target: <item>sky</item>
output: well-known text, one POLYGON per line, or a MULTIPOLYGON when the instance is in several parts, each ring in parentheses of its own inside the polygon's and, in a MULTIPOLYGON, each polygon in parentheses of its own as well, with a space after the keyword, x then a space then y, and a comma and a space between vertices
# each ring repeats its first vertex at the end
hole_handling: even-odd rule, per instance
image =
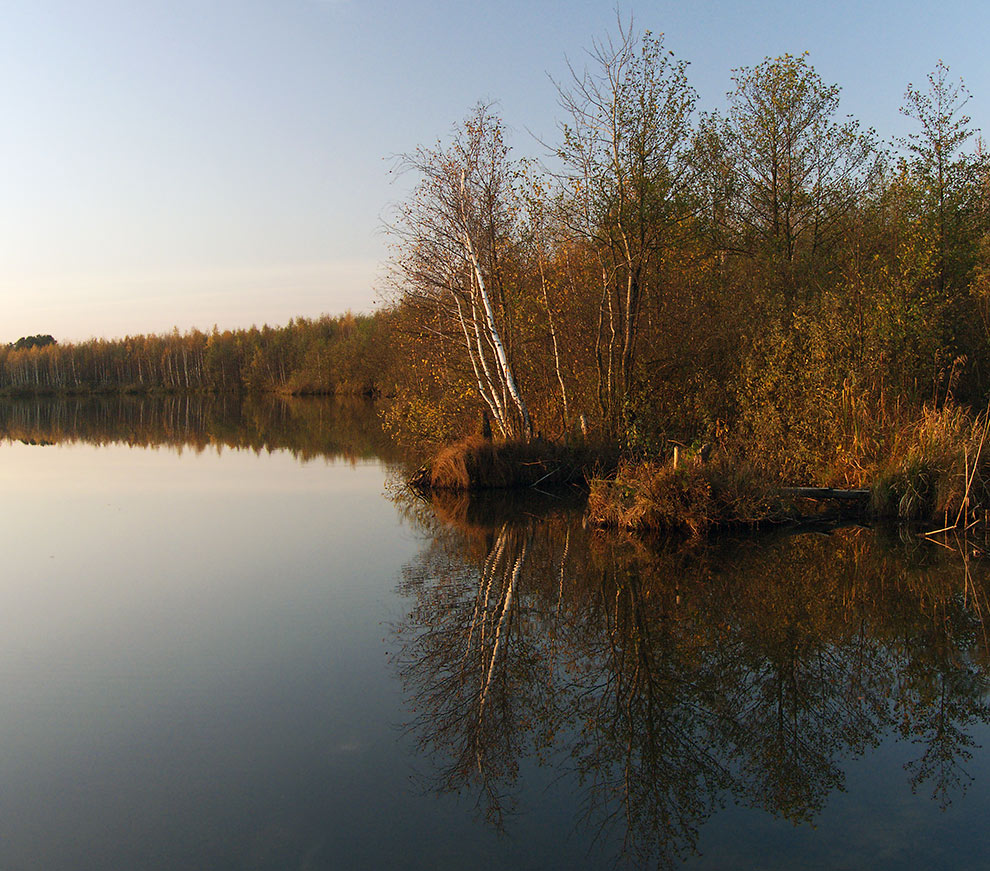
MULTIPOLYGON (((561 117, 555 83, 585 65, 591 41, 616 31, 616 5, 592 0, 391 0, 0 0, 0 166, 0 342, 41 332, 65 342, 142 333, 284 324, 293 317, 371 310, 381 302, 382 268, 389 254, 386 218, 416 179, 395 173, 396 156, 443 139, 479 100, 493 101, 508 127, 514 156, 541 156, 561 117)), ((968 85, 973 126, 990 128, 990 5, 984 0, 830 2, 767 0, 633 0, 619 6, 621 18, 663 36, 665 46, 686 61, 703 110, 723 107, 733 71, 779 55, 805 53, 824 81, 842 86, 841 110, 890 139, 914 129, 899 111, 908 82, 922 86, 940 58, 968 85)))

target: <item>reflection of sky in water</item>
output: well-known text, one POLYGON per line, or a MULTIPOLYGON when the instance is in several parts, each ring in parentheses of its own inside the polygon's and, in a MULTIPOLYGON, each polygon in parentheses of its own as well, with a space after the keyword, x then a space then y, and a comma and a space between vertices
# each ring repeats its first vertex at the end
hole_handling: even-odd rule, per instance
POLYGON ((271 868, 328 837, 334 815, 359 797, 333 781, 340 754, 388 759, 396 754, 390 682, 384 667, 381 621, 395 615, 390 593, 398 567, 413 554, 414 537, 397 529, 394 508, 381 496, 384 474, 379 464, 300 464, 286 454, 149 451, 121 447, 36 447, 15 444, 0 446, 0 482, 5 502, 0 533, 5 569, 0 595, 0 868, 211 867, 229 860, 244 868, 272 849, 271 868))
MULTIPOLYGON (((434 770, 401 726, 415 717, 397 675, 395 626, 408 622, 415 597, 395 588, 415 577, 435 586, 437 569, 464 573, 463 553, 454 549, 447 565, 383 496, 384 467, 375 462, 299 462, 285 452, 151 450, 78 444, 42 447, 0 444, 0 545, 5 567, 0 588, 0 869, 342 868, 540 868, 611 867, 623 835, 621 826, 593 845, 596 828, 580 822, 590 794, 571 774, 574 724, 561 729, 541 768, 530 748, 518 757, 517 810, 500 836, 484 820, 472 790, 438 796, 428 789, 434 770)), ((904 764, 920 754, 917 745, 887 737, 863 756, 839 753, 845 789, 832 791, 812 827, 732 804, 703 823, 691 868, 983 867, 987 839, 982 833, 988 791, 986 753, 979 748, 966 768, 976 781, 943 813, 925 785, 913 796, 904 764)), ((560 540, 532 538, 517 594, 518 630, 538 630, 557 604, 560 540)), ((591 570, 600 558, 578 524, 568 538, 573 566, 591 570)), ((582 585, 593 590, 595 581, 573 576, 561 614, 581 607, 582 585)), ((479 524, 472 565, 495 540, 479 524)), ((971 731, 981 743, 988 729, 977 724, 971 731)), ((581 678, 557 672, 557 681, 581 678)))

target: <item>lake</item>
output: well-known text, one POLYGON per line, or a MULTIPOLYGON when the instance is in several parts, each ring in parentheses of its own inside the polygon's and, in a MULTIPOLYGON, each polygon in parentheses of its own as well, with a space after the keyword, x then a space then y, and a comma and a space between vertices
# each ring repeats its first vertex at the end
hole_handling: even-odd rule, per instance
POLYGON ((987 867, 990 642, 983 619, 990 609, 988 566, 896 530, 842 529, 738 539, 705 546, 641 541, 585 528, 579 493, 420 501, 400 487, 403 463, 368 404, 309 400, 114 397, 0 403, 0 478, 5 496, 0 536, 6 571, 0 624, 0 869, 293 869, 850 868, 987 867))

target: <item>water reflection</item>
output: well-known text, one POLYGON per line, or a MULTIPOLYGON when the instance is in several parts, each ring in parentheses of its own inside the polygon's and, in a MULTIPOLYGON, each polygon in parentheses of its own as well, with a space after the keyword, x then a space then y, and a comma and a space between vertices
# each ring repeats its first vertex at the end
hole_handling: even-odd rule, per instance
POLYGON ((287 450, 303 461, 319 458, 343 457, 352 461, 379 458, 389 462, 398 459, 397 451, 383 432, 372 403, 359 399, 296 398, 273 396, 204 395, 158 396, 117 395, 0 400, 0 439, 43 445, 67 442, 83 442, 95 444, 125 443, 134 446, 202 450, 208 447, 248 449, 256 451, 287 450))
POLYGON ((988 645, 983 616, 989 604, 985 569, 929 550, 885 547, 871 530, 858 529, 732 542, 702 549, 652 548, 628 538, 583 529, 579 510, 561 503, 502 506, 447 498, 417 513, 433 531, 429 545, 405 571, 400 590, 412 601, 408 615, 395 630, 400 652, 394 660, 415 718, 411 727, 422 752, 432 761, 430 786, 441 793, 469 791, 492 824, 502 826, 519 799, 521 766, 534 760, 575 778, 584 826, 637 864, 675 865, 696 849, 702 825, 730 801, 797 823, 813 822, 845 783, 847 762, 891 739, 909 742, 913 753, 900 784, 877 784, 878 788, 925 791, 943 808, 965 793, 978 732, 988 721, 988 645))

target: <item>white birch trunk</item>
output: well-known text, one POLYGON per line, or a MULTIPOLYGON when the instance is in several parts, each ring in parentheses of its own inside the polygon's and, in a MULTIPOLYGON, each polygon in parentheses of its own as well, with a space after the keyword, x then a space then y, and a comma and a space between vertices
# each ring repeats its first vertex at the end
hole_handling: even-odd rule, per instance
POLYGON ((540 255, 539 264, 542 290, 547 312, 552 342, 556 375, 560 386, 563 406, 563 420, 565 432, 569 425, 568 401, 566 387, 561 370, 557 334, 551 310, 547 288, 543 261, 540 255))
POLYGON ((506 423, 502 409, 498 402, 486 373, 487 386, 482 380, 471 339, 463 313, 460 299, 455 294, 455 300, 469 358, 471 363, 479 394, 489 409, 503 437, 506 433, 506 423))
POLYGON ((503 600, 501 614, 495 632, 492 653, 480 697, 478 719, 482 718, 493 679, 497 662, 505 641, 506 628, 511 610, 515 591, 526 556, 527 546, 524 541, 519 555, 513 566, 512 573, 503 600))
MULTIPOLYGON (((487 327, 483 330, 479 322, 477 305, 474 293, 472 279, 471 316, 471 321, 474 333, 477 351, 492 398, 501 411, 502 417, 502 436, 509 437, 511 427, 508 419, 507 402, 502 378, 498 377, 499 391, 492 380, 491 370, 488 361, 488 353, 485 349, 485 342, 483 338, 487 336, 487 327)), ((488 345, 492 346, 489 340, 488 345)))
POLYGON ((486 318, 486 332, 495 352, 503 378, 503 384, 520 413, 524 438, 529 438, 531 430, 528 408, 517 384, 506 354, 495 320, 494 313, 487 291, 480 265, 477 259, 469 232, 465 230, 463 234, 463 241, 476 278, 478 292, 486 318))
POLYGON ((486 319, 486 333, 494 349, 496 358, 503 376, 502 385, 511 397, 519 412, 522 422, 523 436, 528 439, 531 433, 531 428, 528 408, 517 384, 498 330, 493 309, 487 290, 480 264, 477 257, 468 227, 466 216, 466 171, 462 169, 460 179, 461 199, 460 206, 462 227, 461 232, 461 240, 476 280, 476 285, 486 319))

